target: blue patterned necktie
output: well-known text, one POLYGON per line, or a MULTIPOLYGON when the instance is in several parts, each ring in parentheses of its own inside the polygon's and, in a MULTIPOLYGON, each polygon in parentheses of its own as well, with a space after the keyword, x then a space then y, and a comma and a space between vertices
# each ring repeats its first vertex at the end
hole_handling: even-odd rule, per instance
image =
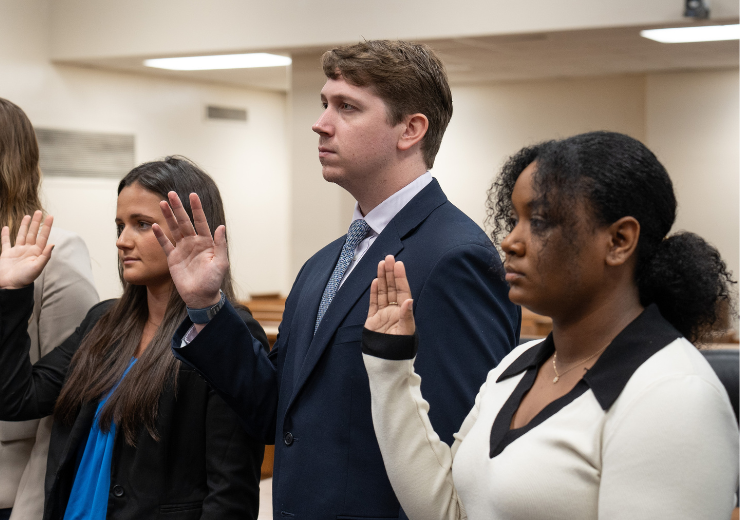
POLYGON ((324 290, 318 313, 314 330, 315 334, 324 315, 335 296, 340 286, 343 277, 354 256, 355 250, 357 246, 366 236, 371 228, 364 219, 358 219, 353 221, 349 228, 341 254, 332 274, 324 290))

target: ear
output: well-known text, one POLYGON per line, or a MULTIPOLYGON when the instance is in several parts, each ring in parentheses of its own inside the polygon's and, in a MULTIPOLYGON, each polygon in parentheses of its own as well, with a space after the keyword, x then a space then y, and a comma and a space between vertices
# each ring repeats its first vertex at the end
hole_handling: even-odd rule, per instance
POLYGON ((608 227, 608 231, 610 238, 609 245, 606 257, 606 263, 610 266, 619 266, 625 264, 633 255, 637 247, 640 233, 640 224, 634 217, 626 216, 616 221, 608 227))
POLYGON ((408 150, 421 141, 427 132, 429 125, 427 117, 419 112, 405 117, 403 121, 400 124, 404 125, 403 131, 399 138, 397 146, 399 150, 404 151, 408 150))

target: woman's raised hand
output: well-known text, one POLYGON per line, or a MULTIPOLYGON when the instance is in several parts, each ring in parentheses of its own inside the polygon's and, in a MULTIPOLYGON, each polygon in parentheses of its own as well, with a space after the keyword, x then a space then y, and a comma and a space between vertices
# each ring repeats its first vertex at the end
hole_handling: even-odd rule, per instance
POLYGON ((216 304, 220 299, 220 288, 229 265, 224 225, 219 226, 212 237, 199 197, 194 193, 190 193, 190 203, 193 215, 194 228, 176 192, 168 192, 169 203, 165 201, 160 202, 160 207, 175 242, 174 246, 157 224, 153 224, 152 229, 167 256, 168 264, 173 281, 181 297, 189 308, 205 308, 216 304))
POLYGON ((378 266, 377 278, 372 282, 368 317, 365 323, 365 328, 380 333, 399 335, 413 335, 415 331, 415 324, 413 314, 413 302, 403 262, 396 262, 393 256, 389 255, 378 266))
POLYGON ((32 217, 27 215, 22 219, 15 242, 15 245, 11 247, 9 227, 5 225, 0 233, 0 242, 2 249, 0 256, 0 289, 19 289, 32 283, 40 274, 50 258, 53 245, 47 243, 54 217, 48 215, 41 226, 42 212, 37 210, 32 217))

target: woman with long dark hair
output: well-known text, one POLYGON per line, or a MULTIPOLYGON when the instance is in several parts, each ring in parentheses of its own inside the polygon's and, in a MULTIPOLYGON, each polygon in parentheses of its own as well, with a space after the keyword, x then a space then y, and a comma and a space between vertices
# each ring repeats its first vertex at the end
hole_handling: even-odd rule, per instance
MULTIPOLYGON (((135 167, 119 184, 116 218, 119 267, 123 289, 122 297, 94 306, 74 333, 33 367, 27 359, 28 337, 22 326, 30 313, 32 283, 52 253, 48 238, 52 218, 47 216, 42 227, 40 211, 22 221, 14 247, 10 247, 8 228, 3 228, 0 273, 0 419, 21 421, 54 413, 46 479, 45 519, 51 519, 257 518, 259 477, 263 445, 248 437, 232 411, 196 373, 176 360, 170 352, 170 340, 187 309, 172 283, 165 255, 150 228, 155 223, 164 224, 158 204, 172 190, 187 201, 189 192, 197 192, 208 202, 206 218, 214 228, 225 223, 223 205, 214 181, 185 158, 171 157, 135 167)), ((244 308, 242 315, 254 336, 267 344, 265 334, 244 308)), ((227 276, 221 288, 225 298, 235 301, 231 278, 227 276)))
MULTIPOLYGON (((100 300, 94 285, 89 253, 84 242, 77 234, 56 227, 51 231, 50 239, 55 245, 55 253, 35 282, 33 294, 33 310, 27 325, 30 342, 28 354, 33 364, 59 344, 60 339, 71 335, 91 307, 100 300)), ((0 421, 0 520, 40 520, 43 514, 44 480, 52 422, 51 416, 41 419, 16 422, 0 421)), ((16 236, 24 215, 29 215, 38 210, 43 212, 40 196, 41 172, 39 165, 39 149, 33 126, 22 109, 8 100, 0 98, 0 227, 8 225, 11 238, 16 236)))
POLYGON ((371 387, 374 426, 391 483, 406 514, 412 519, 511 519, 534 520, 693 519, 728 520, 734 507, 738 478, 738 428, 726 391, 705 359, 692 344, 708 332, 730 300, 731 277, 715 248, 693 233, 668 234, 675 220, 676 201, 669 176, 655 156, 640 142, 619 133, 595 132, 525 148, 508 160, 489 193, 489 210, 494 224, 493 237, 503 250, 510 300, 552 318, 553 332, 544 340, 521 344, 490 373, 451 448, 439 441, 430 424, 413 362, 417 347, 424 349, 424 338, 414 336, 413 306, 403 265, 389 257, 379 265, 363 339, 363 352, 371 387))

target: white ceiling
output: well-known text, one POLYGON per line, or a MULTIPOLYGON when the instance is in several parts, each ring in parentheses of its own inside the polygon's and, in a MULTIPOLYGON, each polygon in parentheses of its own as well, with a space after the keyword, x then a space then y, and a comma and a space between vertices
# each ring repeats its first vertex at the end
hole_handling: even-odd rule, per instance
MULTIPOLYGON (((541 79, 720 68, 737 68, 740 58, 739 41, 672 44, 661 44, 638 36, 641 29, 655 27, 629 27, 529 34, 442 39, 427 41, 446 63, 451 84, 468 84, 505 81, 537 80, 541 79)), ((70 64, 218 83, 229 85, 287 92, 289 86, 288 67, 206 71, 169 71, 143 67, 143 59, 163 56, 143 56, 66 62, 70 64)), ((272 49, 280 54, 319 52, 323 49, 272 49)), ((713 20, 712 23, 737 23, 737 20, 713 20)))

